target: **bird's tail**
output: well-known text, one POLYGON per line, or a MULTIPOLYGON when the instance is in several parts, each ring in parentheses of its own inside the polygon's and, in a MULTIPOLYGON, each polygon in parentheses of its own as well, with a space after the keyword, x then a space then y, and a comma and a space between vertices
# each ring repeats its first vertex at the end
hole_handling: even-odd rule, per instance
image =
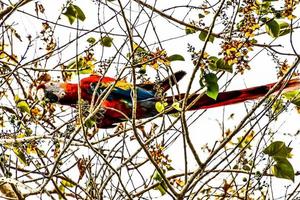
POLYGON ((162 92, 164 93, 165 92, 170 89, 170 88, 178 83, 186 74, 186 72, 184 71, 177 71, 179 72, 176 72, 172 75, 171 75, 163 80, 161 81, 160 86, 163 90, 162 92))
POLYGON ((141 84, 137 85, 137 86, 150 91, 155 91, 156 89, 155 87, 159 86, 159 89, 160 87, 162 91, 161 92, 163 93, 170 89, 173 86, 179 82, 186 74, 186 72, 184 71, 178 71, 164 79, 157 84, 141 84))
MULTIPOLYGON (((211 98, 204 94, 200 99, 196 100, 198 96, 197 94, 191 95, 187 103, 193 105, 188 109, 191 110, 205 109, 223 106, 244 102, 244 101, 257 99, 267 94, 268 92, 276 83, 272 83, 266 85, 258 86, 240 90, 236 90, 224 92, 220 92, 216 100, 211 98)), ((273 94, 281 91, 285 92, 289 91, 298 90, 300 89, 300 78, 290 80, 286 83, 279 84, 276 88, 273 94)), ((169 96, 170 97, 165 98, 169 105, 174 101, 174 97, 176 100, 180 100, 184 97, 184 93, 173 97, 169 96)))

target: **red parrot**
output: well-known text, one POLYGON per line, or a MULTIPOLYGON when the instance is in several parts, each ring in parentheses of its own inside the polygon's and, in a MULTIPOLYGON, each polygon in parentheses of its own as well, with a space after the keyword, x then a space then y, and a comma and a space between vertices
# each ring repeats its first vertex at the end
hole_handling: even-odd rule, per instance
MULTIPOLYGON (((93 95, 95 92, 95 101, 107 88, 113 84, 116 84, 105 100, 102 101, 101 108, 98 115, 101 116, 97 121, 97 127, 106 128, 114 127, 117 123, 125 121, 131 118, 132 112, 132 85, 124 81, 117 81, 113 78, 94 75, 89 76, 89 77, 81 79, 80 83, 81 95, 81 99, 86 100, 89 104, 92 100, 93 95)), ((170 76, 158 83, 154 84, 140 84, 136 85, 137 93, 137 107, 136 118, 139 119, 153 117, 159 113, 155 106, 157 102, 161 102, 161 94, 163 94, 174 85, 183 78, 186 73, 183 71, 179 71, 170 76)), ((276 83, 272 83, 266 85, 258 86, 250 88, 225 92, 220 92, 216 100, 204 95, 195 102, 192 101, 199 95, 197 94, 190 95, 188 103, 195 103, 188 109, 191 110, 206 109, 238 103, 259 98, 265 95, 276 83)), ((45 98, 52 103, 58 103, 64 105, 76 106, 78 99, 78 84, 63 82, 50 82, 39 85, 36 89, 44 89, 45 98)), ((292 79, 285 85, 285 89, 294 90, 300 88, 300 79, 292 79)), ((167 96, 163 98, 164 100, 169 106, 173 104, 174 99, 178 101, 184 97, 184 94, 181 94, 173 96, 167 96)), ((282 89, 282 85, 276 88, 276 91, 282 89)), ((174 110, 168 113, 173 113, 178 111, 174 110)))

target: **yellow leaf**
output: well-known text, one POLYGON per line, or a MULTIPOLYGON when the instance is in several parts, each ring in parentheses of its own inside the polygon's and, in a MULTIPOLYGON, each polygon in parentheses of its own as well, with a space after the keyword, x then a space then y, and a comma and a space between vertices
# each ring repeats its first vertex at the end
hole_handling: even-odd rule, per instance
POLYGON ((16 147, 12 149, 14 150, 13 151, 21 162, 22 163, 27 166, 29 165, 26 159, 26 158, 25 154, 18 148, 16 147))
POLYGON ((169 105, 165 102, 166 103, 156 102, 155 106, 156 110, 160 113, 164 111, 165 110, 165 106, 169 105))
POLYGON ((290 14, 287 18, 290 20, 297 18, 296 17, 296 16, 291 14, 291 16, 290 14))
POLYGON ((0 51, 0 59, 6 58, 8 56, 2 51, 0 51))
POLYGON ((17 135, 17 138, 24 138, 26 136, 25 133, 21 133, 17 135))
POLYGON ((95 68, 95 64, 94 66, 93 61, 89 60, 90 61, 86 61, 85 65, 86 63, 86 66, 88 66, 93 69, 95 68))
POLYGON ((167 53, 165 49, 161 50, 161 55, 167 55, 167 53))
POLYGON ((154 69, 158 70, 159 66, 159 65, 156 61, 155 63, 151 65, 154 69))
POLYGON ((234 47, 231 48, 226 50, 226 54, 229 55, 232 53, 238 52, 236 51, 238 50, 234 47))
POLYGON ((253 29, 251 30, 255 30, 259 28, 260 28, 259 24, 256 24, 251 27, 253 29))
POLYGON ((36 148, 34 145, 30 144, 28 144, 26 149, 26 153, 29 154, 36 154, 37 153, 36 148))
POLYGON ((19 108, 21 112, 28 112, 26 113, 30 114, 30 108, 26 101, 21 101, 17 103, 17 107, 19 108))
POLYGON ((165 62, 164 60, 164 64, 167 66, 170 66, 171 64, 171 62, 167 60, 165 62))
POLYGON ((254 135, 254 131, 253 130, 246 136, 245 141, 248 142, 249 142, 253 139, 254 135))
POLYGON ((16 103, 20 101, 20 97, 17 95, 15 95, 14 100, 16 103))
POLYGON ((251 35, 251 33, 250 32, 246 32, 245 35, 245 37, 249 38, 251 35))
POLYGON ((233 61, 233 63, 238 63, 238 59, 236 57, 233 61))
POLYGON ((176 179, 175 181, 177 185, 181 186, 182 188, 185 184, 184 181, 183 181, 180 179, 176 179))
POLYGON ((180 103, 178 102, 174 102, 172 105, 173 108, 179 111, 183 111, 182 110, 180 106, 180 103))
POLYGON ((76 185, 72 183, 71 182, 66 180, 62 180, 61 183, 63 186, 68 187, 73 187, 76 185))
POLYGON ((140 46, 138 44, 134 42, 133 44, 133 48, 134 50, 138 48, 140 46))

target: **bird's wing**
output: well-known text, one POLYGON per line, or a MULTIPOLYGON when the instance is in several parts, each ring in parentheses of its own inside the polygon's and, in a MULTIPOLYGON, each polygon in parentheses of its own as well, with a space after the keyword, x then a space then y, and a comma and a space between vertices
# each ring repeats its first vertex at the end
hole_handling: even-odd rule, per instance
MULTIPOLYGON (((97 89, 96 94, 100 95, 103 92, 109 87, 113 84, 115 84, 114 88, 112 90, 107 99, 109 100, 118 99, 122 99, 126 100, 131 101, 132 97, 132 84, 129 83, 123 80, 117 81, 117 83, 115 79, 108 77, 104 77, 93 75, 92 76, 85 78, 81 80, 81 89, 90 95, 94 95, 93 94, 97 89)), ((153 91, 145 89, 141 87, 137 86, 137 99, 139 100, 143 100, 151 98, 154 98, 155 93, 153 91)))

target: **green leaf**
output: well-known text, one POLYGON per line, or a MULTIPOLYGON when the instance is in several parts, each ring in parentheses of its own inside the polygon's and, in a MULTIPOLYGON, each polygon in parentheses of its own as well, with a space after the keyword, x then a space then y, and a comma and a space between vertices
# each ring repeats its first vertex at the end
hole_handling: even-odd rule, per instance
POLYGON ((168 171, 176 170, 169 164, 167 164, 166 167, 168 171))
POLYGON ((253 44, 257 44, 259 42, 257 40, 253 38, 252 40, 251 38, 250 42, 253 44))
POLYGON ((274 114, 279 114, 284 108, 283 100, 281 99, 275 99, 273 104, 272 106, 272 110, 274 114))
POLYGON ((215 63, 209 63, 208 66, 210 70, 214 71, 218 71, 218 69, 215 63))
POLYGON ((242 169, 246 171, 250 171, 251 169, 252 168, 248 165, 247 164, 243 165, 242 169))
POLYGON ((100 41, 100 44, 105 47, 111 47, 112 45, 113 38, 106 36, 104 37, 102 37, 100 41))
MULTIPOLYGON (((266 15, 270 13, 271 12, 270 8, 271 4, 271 2, 263 0, 262 2, 261 2, 257 0, 256 0, 256 4, 260 7, 258 9, 257 7, 257 12, 259 12, 261 16, 262 15, 266 15)), ((272 1, 274 0, 270 0, 272 1)))
POLYGON ((287 159, 291 157, 291 154, 292 148, 286 146, 284 142, 280 141, 276 141, 271 143, 268 147, 263 150, 263 154, 264 153, 272 157, 276 162, 276 164, 271 167, 272 174, 277 177, 286 179, 294 181, 294 176, 295 176, 293 167, 287 159))
POLYGON ((153 179, 154 180, 158 182, 160 182, 160 184, 156 187, 155 188, 155 189, 160 191, 161 195, 164 195, 166 192, 167 191, 163 188, 166 188, 166 186, 164 182, 162 182, 163 180, 161 176, 157 170, 156 169, 152 177, 153 179))
POLYGON ((213 99, 216 100, 219 92, 218 79, 216 75, 212 73, 211 73, 204 75, 205 83, 206 81, 207 93, 206 91, 207 96, 208 96, 213 99))
POLYGON ((300 106, 300 92, 296 90, 294 91, 290 91, 283 94, 283 95, 287 100, 292 101, 290 102, 296 105, 296 106, 300 106))
POLYGON ((147 65, 142 65, 139 70, 138 73, 142 74, 146 74, 147 69, 146 66, 147 65))
POLYGON ((161 176, 157 170, 155 170, 153 176, 152 175, 153 180, 161 182, 159 181, 162 181, 162 177, 161 176))
POLYGON ((200 19, 205 17, 205 15, 204 15, 200 13, 199 12, 198 16, 200 19))
POLYGON ((96 41, 97 40, 93 37, 91 37, 87 39, 87 42, 90 44, 94 44, 96 41))
MULTIPOLYGON (((78 59, 77 65, 78 63, 78 69, 80 74, 91 74, 93 71, 94 65, 90 63, 86 62, 82 56, 81 55, 78 59)), ((66 69, 77 69, 76 65, 76 61, 71 61, 66 67, 66 69)))
POLYGON ((208 63, 209 69, 210 69, 214 71, 217 71, 218 69, 216 63, 218 59, 217 57, 213 56, 212 56, 208 58, 209 64, 208 63))
POLYGON ((280 26, 277 21, 273 19, 273 20, 268 21, 265 25, 266 31, 271 37, 275 38, 279 37, 280 30, 280 26))
MULTIPOLYGON (((199 39, 202 41, 205 41, 207 37, 208 33, 207 31, 201 31, 199 35, 199 39)), ((214 36, 210 35, 209 40, 209 42, 213 43, 214 39, 214 36)))
POLYGON ((169 62, 170 61, 185 61, 184 57, 183 56, 178 54, 175 54, 168 57, 169 62))
POLYGON ((197 31, 195 29, 188 27, 186 27, 185 30, 186 35, 195 33, 197 31))
POLYGON ((96 121, 93 119, 92 118, 88 119, 85 123, 85 125, 87 128, 91 128, 95 126, 96 125, 96 121))
POLYGON ((72 25, 76 18, 76 13, 75 9, 72 5, 71 3, 67 8, 66 10, 67 11, 61 14, 65 15, 68 19, 70 24, 72 25))
POLYGON ((207 59, 211 62, 215 62, 213 63, 217 62, 218 58, 219 57, 213 56, 211 56, 207 59))
POLYGON ((230 66, 227 62, 225 62, 223 58, 218 58, 214 56, 212 56, 208 58, 209 62, 209 65, 208 65, 211 70, 216 71, 226 71, 231 73, 233 72, 233 68, 231 64, 230 66))
POLYGON ((80 21, 84 21, 86 19, 85 15, 81 9, 81 8, 75 5, 72 6, 74 7, 76 12, 76 16, 80 21))
POLYGON ((226 71, 232 73, 233 71, 232 65, 230 65, 221 58, 217 60, 216 65, 217 69, 224 71, 226 71))
POLYGON ((29 114, 30 114, 30 108, 27 102, 25 101, 19 101, 17 104, 17 108, 19 108, 21 112, 25 113, 23 112, 25 112, 29 114))
POLYGON ((294 182, 295 173, 293 167, 287 159, 278 159, 276 164, 271 167, 272 174, 276 177, 291 180, 294 182))
POLYGON ((169 116, 176 118, 177 118, 181 115, 180 114, 179 112, 174 112, 176 113, 170 113, 169 116))
POLYGON ((287 158, 289 157, 292 150, 292 148, 286 146, 284 142, 280 141, 277 141, 273 142, 267 147, 263 150, 263 154, 264 153, 274 158, 274 159, 281 158, 287 158))
POLYGON ((166 191, 162 185, 162 184, 159 185, 155 187, 156 190, 160 190, 158 191, 160 192, 162 196, 166 194, 166 191))
POLYGON ((80 7, 77 6, 73 4, 71 4, 66 8, 66 12, 63 13, 63 15, 65 15, 68 19, 70 24, 74 24, 72 23, 74 22, 76 18, 82 21, 84 21, 86 17, 85 16, 83 12, 80 8, 80 7))
MULTIPOLYGON (((147 51, 145 49, 135 42, 133 44, 134 50, 138 53, 147 53, 147 51)), ((129 53, 129 55, 128 58, 130 55, 129 53)))
POLYGON ((278 21, 278 22, 280 29, 279 36, 283 36, 291 32, 290 26, 289 23, 282 21, 278 21))

